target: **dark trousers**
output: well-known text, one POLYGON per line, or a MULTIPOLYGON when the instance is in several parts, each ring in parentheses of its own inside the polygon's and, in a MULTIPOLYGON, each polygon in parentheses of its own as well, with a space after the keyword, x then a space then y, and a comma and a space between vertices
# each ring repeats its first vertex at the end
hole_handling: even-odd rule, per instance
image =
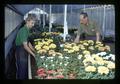
MULTIPOLYGON (((96 36, 89 36, 84 33, 82 35, 81 33, 80 39, 83 40, 92 40, 96 41, 96 36)), ((100 42, 102 40, 100 35, 100 42)))
POLYGON ((96 40, 96 36, 88 36, 84 39, 89 40, 94 40, 95 41, 96 40))
POLYGON ((16 46, 16 62, 17 74, 16 72, 17 79, 28 79, 28 53, 27 52, 22 45, 20 46, 16 46))

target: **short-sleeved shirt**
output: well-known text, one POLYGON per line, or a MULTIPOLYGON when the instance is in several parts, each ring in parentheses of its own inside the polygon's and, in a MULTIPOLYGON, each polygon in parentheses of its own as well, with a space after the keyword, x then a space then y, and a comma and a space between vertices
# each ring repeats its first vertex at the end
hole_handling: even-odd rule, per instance
POLYGON ((95 36, 96 34, 96 32, 100 32, 99 28, 96 22, 95 21, 91 21, 91 19, 88 24, 89 25, 80 24, 80 28, 78 30, 78 35, 82 35, 80 34, 84 33, 88 36, 95 36))
POLYGON ((15 41, 17 47, 18 46, 19 46, 23 44, 23 42, 27 42, 29 35, 29 27, 28 29, 26 25, 20 29, 18 33, 15 41))

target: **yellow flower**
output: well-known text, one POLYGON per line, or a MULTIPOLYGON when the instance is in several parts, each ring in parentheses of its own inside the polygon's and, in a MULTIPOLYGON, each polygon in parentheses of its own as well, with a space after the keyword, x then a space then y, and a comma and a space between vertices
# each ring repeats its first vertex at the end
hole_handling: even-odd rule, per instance
POLYGON ((87 43, 83 43, 83 45, 88 46, 90 44, 87 43))
POLYGON ((85 59, 86 58, 83 62, 85 63, 86 62, 91 62, 92 64, 96 64, 97 63, 94 59, 94 58, 89 55, 85 55, 85 59))
POLYGON ((89 42, 88 41, 88 40, 84 40, 83 43, 89 42))
POLYGON ((41 45, 41 42, 39 40, 38 45, 41 45))
POLYGON ((99 46, 100 45, 95 45, 95 48, 98 48, 99 46))
POLYGON ((66 45, 65 48, 67 48, 71 49, 72 47, 73 46, 66 45))
POLYGON ((105 47, 98 47, 99 52, 100 51, 104 51, 105 49, 105 47))
POLYGON ((107 68, 108 67, 110 69, 115 69, 115 63, 111 62, 108 62, 107 68))
POLYGON ((76 46, 76 43, 71 43, 72 46, 76 46))
POLYGON ((78 44, 79 47, 84 46, 82 44, 78 44))
POLYGON ((97 62, 97 64, 102 65, 104 65, 104 61, 101 60, 100 62, 100 60, 95 62, 97 62))
POLYGON ((48 32, 47 31, 46 35, 50 35, 52 33, 48 32))
POLYGON ((48 42, 44 42, 42 43, 48 46, 50 44, 48 42))
POLYGON ((111 51, 110 46, 106 45, 105 48, 106 50, 110 51, 110 49, 111 51))
POLYGON ((59 56, 63 56, 62 53, 57 52, 56 55, 59 56))
POLYGON ((56 53, 53 53, 52 56, 56 56, 56 53))
POLYGON ((101 57, 96 57, 95 59, 98 61, 103 61, 103 58, 101 57))
POLYGON ((81 46, 81 50, 85 50, 85 49, 84 45, 82 48, 81 46))
POLYGON ((102 44, 97 44, 97 45, 102 47, 104 45, 102 44))
POLYGON ((98 73, 103 74, 108 74, 109 73, 109 69, 107 67, 103 66, 99 66, 98 69, 98 73))
POLYGON ((95 47, 92 46, 88 47, 90 50, 94 50, 94 48, 95 47))
POLYGON ((80 43, 83 43, 83 41, 80 41, 80 43))
POLYGON ((95 59, 96 63, 100 65, 104 65, 105 64, 103 58, 101 57, 96 57, 95 59))
POLYGON ((42 33, 42 36, 46 35, 44 34, 46 33, 42 33))
POLYGON ((33 43, 36 45, 39 43, 36 41, 33 43))
POLYGON ((40 50, 41 49, 41 45, 36 45, 35 48, 36 50, 40 50))
POLYGON ((68 50, 68 53, 73 53, 75 51, 73 50, 68 50))
POLYGON ((83 54, 90 54, 90 51, 85 50, 84 52, 83 50, 83 54))
POLYGON ((87 58, 83 60, 83 63, 91 62, 91 59, 87 58))
POLYGON ((53 50, 49 50, 48 53, 50 55, 54 54, 56 52, 53 50))
POLYGON ((49 50, 49 46, 43 46, 44 49, 49 50))
POLYGON ((107 64, 110 62, 106 60, 105 61, 104 59, 104 63, 107 64))
POLYGON ((84 57, 86 58, 90 58, 91 57, 90 54, 85 54, 84 57))
POLYGON ((85 63, 89 61, 90 61, 90 60, 86 58, 86 59, 83 60, 83 63, 85 63))
POLYGON ((34 39, 34 41, 39 41, 41 39, 34 39))
POLYGON ((52 39, 48 39, 48 42, 53 42, 53 40, 52 39))
POLYGON ((93 44, 94 44, 94 41, 92 40, 88 40, 88 43, 93 44))
POLYGON ((72 48, 72 44, 68 43, 65 43, 64 47, 67 48, 72 48))
POLYGON ((44 49, 39 50, 37 53, 41 53, 40 54, 48 52, 44 49))
POLYGON ((74 46, 73 49, 75 51, 79 51, 79 47, 78 46, 74 46))
POLYGON ((98 58, 99 56, 95 54, 92 54, 93 59, 94 58, 98 58))
POLYGON ((52 45, 51 43, 49 47, 52 48, 56 48, 56 45, 52 43, 52 45))
POLYGON ((85 68, 85 71, 88 72, 95 72, 96 70, 97 69, 93 66, 89 66, 85 68))
POLYGON ((68 49, 64 49, 63 51, 68 51, 68 49))
POLYGON ((99 41, 97 41, 96 44, 101 44, 101 42, 99 41))

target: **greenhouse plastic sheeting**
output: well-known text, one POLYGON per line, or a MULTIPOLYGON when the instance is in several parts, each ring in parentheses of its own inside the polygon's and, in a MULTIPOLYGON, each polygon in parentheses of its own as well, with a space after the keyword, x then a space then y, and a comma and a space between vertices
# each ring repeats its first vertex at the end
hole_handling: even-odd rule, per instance
MULTIPOLYGON (((67 18, 68 28, 79 28, 80 23, 78 22, 80 22, 79 17, 80 12, 83 11, 84 8, 84 11, 88 13, 89 18, 95 20, 98 24, 100 26, 101 34, 104 36, 108 36, 112 34, 113 34, 112 36, 116 35, 115 34, 115 12, 113 4, 112 6, 107 5, 105 5, 110 7, 106 7, 105 10, 105 24, 103 29, 104 12, 104 8, 103 5, 84 5, 86 4, 74 5, 70 4, 69 6, 68 4, 67 13, 67 18), (109 35, 108 30, 112 32, 109 35)), ((59 5, 51 4, 52 8, 51 10, 52 12, 52 23, 56 23, 60 25, 63 25, 64 21, 64 4, 60 5, 59 3, 59 5)), ((13 5, 14 7, 25 15, 26 13, 35 8, 41 8, 39 9, 43 10, 49 14, 49 12, 50 8, 49 10, 50 5, 49 4, 45 5, 47 4, 39 4, 41 5, 13 5), (45 6, 45 9, 43 9, 43 5, 45 6), (26 7, 25 10, 21 10, 24 9, 25 6, 26 7)))

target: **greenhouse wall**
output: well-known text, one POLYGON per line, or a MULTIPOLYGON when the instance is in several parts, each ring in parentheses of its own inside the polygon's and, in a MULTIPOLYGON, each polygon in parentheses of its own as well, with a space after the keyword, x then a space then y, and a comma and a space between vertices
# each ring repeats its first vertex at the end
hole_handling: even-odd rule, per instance
MULTIPOLYGON (((79 18, 79 14, 75 13, 70 14, 72 13, 68 13, 67 16, 67 20, 68 28, 78 28, 80 24, 78 23, 80 22, 79 18)), ((56 24, 63 25, 64 23, 64 14, 62 13, 58 14, 52 14, 52 18, 54 18, 53 21, 53 23, 58 23, 56 24)))
POLYGON ((5 10, 5 58, 6 58, 9 52, 13 45, 14 40, 19 29, 19 27, 20 27, 23 20, 23 17, 10 9, 6 7, 5 10))
POLYGON ((10 9, 6 7, 5 8, 5 39, 18 25, 23 21, 23 17, 10 9))
POLYGON ((103 18, 104 14, 104 8, 102 7, 97 7, 93 9, 86 9, 85 12, 87 12, 89 17, 91 18, 89 19, 95 20, 98 24, 100 27, 102 35, 104 35, 106 37, 113 36, 111 37, 115 36, 115 11, 114 6, 110 6, 112 7, 106 7, 105 10, 105 26, 104 24, 105 28, 103 32, 102 26, 103 28, 103 20, 104 16, 103 18))
MULTIPOLYGON (((87 12, 90 19, 96 21, 101 31, 99 32, 106 37, 110 36, 114 37, 112 36, 115 36, 115 13, 114 6, 109 6, 111 7, 106 7, 105 12, 106 12, 105 15, 105 25, 104 25, 105 27, 103 32, 103 22, 104 18, 103 20, 104 16, 103 18, 104 14, 104 7, 98 7, 91 9, 87 9, 86 7, 85 12, 87 12)), ((79 17, 80 13, 71 12, 73 13, 69 13, 68 12, 67 17, 68 28, 79 28, 80 24, 80 20, 79 17)), ((56 24, 63 25, 64 23, 64 13, 57 13, 55 14, 56 13, 52 14, 52 19, 53 23, 58 23, 56 24)), ((81 11, 83 11, 82 8, 81 11)))

